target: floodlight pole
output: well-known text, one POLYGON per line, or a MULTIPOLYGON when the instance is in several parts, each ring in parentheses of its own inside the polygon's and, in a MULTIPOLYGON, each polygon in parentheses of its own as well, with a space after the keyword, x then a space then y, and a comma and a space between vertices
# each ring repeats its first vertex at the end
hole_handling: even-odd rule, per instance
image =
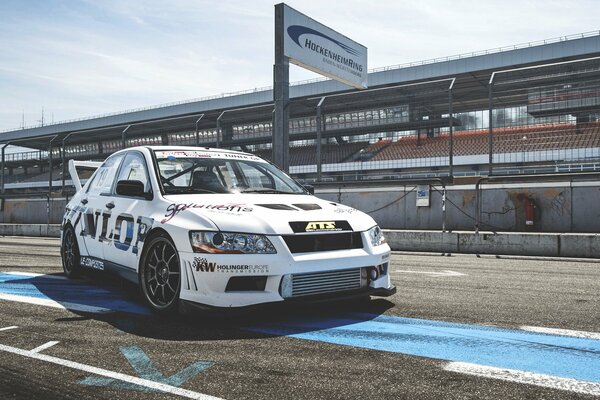
POLYGON ((62 158, 62 193, 64 196, 65 192, 65 175, 66 171, 65 166, 65 147, 66 141, 76 132, 71 132, 63 138, 62 143, 61 160, 62 158))
POLYGON ((53 142, 57 139, 58 135, 56 135, 50 140, 49 147, 49 189, 48 193, 49 199, 52 197, 52 193, 53 163, 53 142))
POLYGON ((286 172, 289 170, 289 111, 288 107, 289 101, 289 58, 285 56, 284 49, 284 3, 275 5, 275 56, 273 94, 275 106, 274 115, 274 123, 272 135, 273 162, 286 172))
POLYGON ((220 114, 216 121, 217 122, 216 135, 216 147, 219 148, 220 146, 220 141, 221 123, 221 119, 223 116, 227 111, 227 109, 220 114))
POLYGON ((5 179, 4 175, 5 159, 5 149, 9 144, 10 146, 10 142, 6 142, 2 147, 1 152, 1 169, 2 173, 1 182, 1 193, 4 194, 5 192, 5 179))
MULTIPOLYGON (((453 78, 449 87, 448 93, 449 99, 449 158, 449 177, 453 178, 453 121, 453 101, 452 94, 453 86, 455 82, 455 78, 453 78)), ((444 195, 445 198, 445 192, 444 195)))
POLYGON ((199 146, 199 124, 200 120, 204 117, 204 114, 200 114, 199 118, 196 120, 195 125, 195 142, 196 146, 199 146))
POLYGON ((322 126, 323 128, 322 119, 322 106, 327 96, 323 96, 319 102, 317 106, 317 114, 316 118, 317 130, 317 146, 316 151, 317 173, 317 181, 320 182, 322 181, 322 126))
POLYGON ((125 149, 126 147, 126 133, 129 129, 131 126, 132 125, 127 125, 127 126, 122 132, 122 148, 125 149))
POLYGON ((488 120, 489 118, 488 147, 489 159, 488 170, 488 176, 491 176, 493 173, 493 87, 495 75, 495 72, 491 75, 488 87, 488 109, 489 115, 488 120))

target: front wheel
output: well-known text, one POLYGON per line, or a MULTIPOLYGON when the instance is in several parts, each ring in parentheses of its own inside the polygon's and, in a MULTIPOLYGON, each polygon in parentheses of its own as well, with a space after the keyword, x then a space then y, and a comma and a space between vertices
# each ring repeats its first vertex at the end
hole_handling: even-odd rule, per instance
POLYGON ((74 278, 81 274, 80 254, 77 241, 74 230, 71 226, 67 226, 64 231, 61 249, 61 255, 64 274, 69 278, 74 278))
POLYGON ((165 234, 160 234, 150 240, 146 247, 141 261, 139 278, 142 291, 146 301, 153 311, 164 315, 176 313, 179 304, 180 286, 180 263, 178 253, 172 241, 165 234))

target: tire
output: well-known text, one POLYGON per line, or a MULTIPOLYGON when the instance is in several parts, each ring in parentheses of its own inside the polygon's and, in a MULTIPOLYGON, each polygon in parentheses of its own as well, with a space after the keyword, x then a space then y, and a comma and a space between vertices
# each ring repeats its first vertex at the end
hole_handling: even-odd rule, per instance
POLYGON ((81 258, 75 232, 73 228, 69 225, 64 230, 61 248, 61 255, 64 274, 69 278, 77 278, 81 273, 81 267, 80 262, 81 258))
POLYGON ((179 303, 179 299, 181 284, 181 276, 179 256, 176 248, 171 239, 165 234, 161 233, 151 239, 145 247, 140 266, 140 270, 139 277, 141 290, 145 300, 152 310, 161 315, 173 315, 177 314, 179 303))

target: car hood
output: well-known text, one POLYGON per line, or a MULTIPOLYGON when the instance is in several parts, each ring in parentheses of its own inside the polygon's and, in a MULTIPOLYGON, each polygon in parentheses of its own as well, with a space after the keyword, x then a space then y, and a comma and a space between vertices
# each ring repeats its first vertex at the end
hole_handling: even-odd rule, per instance
POLYGON ((222 231, 243 232, 273 235, 290 234, 296 232, 333 232, 343 230, 364 231, 377 224, 370 216, 353 208, 308 195, 264 194, 196 194, 192 195, 173 195, 163 196, 166 201, 165 218, 161 221, 167 224, 171 223, 197 230, 195 221, 209 219, 222 231))

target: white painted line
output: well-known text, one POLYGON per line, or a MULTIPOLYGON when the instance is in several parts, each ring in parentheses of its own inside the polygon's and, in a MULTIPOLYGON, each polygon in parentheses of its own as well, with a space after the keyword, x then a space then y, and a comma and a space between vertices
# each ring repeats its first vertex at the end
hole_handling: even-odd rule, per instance
POLYGON ((138 385, 163 392, 188 398, 204 400, 220 400, 219 398, 204 394, 161 383, 120 373, 76 362, 21 349, 0 344, 0 351, 6 352, 50 363, 78 370, 97 375, 119 380, 125 382, 138 385))
POLYGON ((18 328, 18 326, 7 326, 9 327, 0 328, 0 331, 4 331, 18 328))
POLYGON ((59 341, 50 341, 31 350, 32 353, 38 353, 51 347, 59 343, 59 341))
POLYGON ((50 299, 32 297, 0 293, 0 300, 5 300, 39 305, 56 308, 85 312, 96 313, 107 313, 112 311, 112 310, 105 308, 74 303, 66 302, 60 302, 60 303, 50 299))
POLYGON ((554 389, 563 390, 596 396, 600 396, 600 383, 579 380, 523 371, 485 366, 475 364, 460 362, 450 362, 444 368, 444 370, 454 372, 466 374, 475 376, 538 386, 554 389))
POLYGON ((66 280, 70 279, 65 276, 55 275, 51 275, 36 273, 30 273, 14 271, 9 271, 11 272, 4 272, 2 273, 8 274, 27 277, 31 277, 33 278, 43 276, 44 278, 53 279, 66 280))
POLYGON ((600 333, 592 332, 580 331, 564 329, 552 328, 537 327, 531 326, 521 326, 520 329, 527 331, 546 334, 563 336, 567 336, 580 338, 600 340, 600 333))
POLYGON ((390 272, 393 274, 399 273, 406 274, 422 274, 434 276, 445 276, 449 277, 454 276, 466 276, 467 274, 462 273, 454 271, 447 270, 443 271, 421 271, 401 270, 394 270, 390 272))

